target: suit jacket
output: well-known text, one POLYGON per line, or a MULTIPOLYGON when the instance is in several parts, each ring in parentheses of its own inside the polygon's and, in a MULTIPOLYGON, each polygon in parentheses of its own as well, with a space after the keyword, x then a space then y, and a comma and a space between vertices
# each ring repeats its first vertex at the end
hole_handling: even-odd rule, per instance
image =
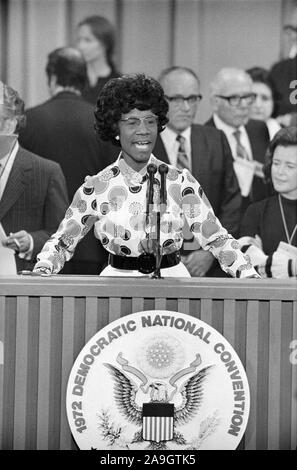
MULTIPOLYGON (((94 121, 93 106, 74 93, 70 92, 61 92, 39 106, 29 109, 26 114, 27 120, 26 128, 20 132, 19 140, 23 147, 48 159, 58 162, 61 166, 66 179, 69 198, 71 201, 76 191, 81 185, 87 175, 94 175, 114 161, 120 150, 98 139, 94 129, 94 121)), ((65 265, 63 273, 84 274, 92 274, 99 273, 107 261, 107 253, 99 241, 95 239, 92 230, 79 244, 71 261, 65 265)))
MULTIPOLYGON (((265 155, 270 141, 268 129, 265 123, 261 121, 255 120, 249 120, 245 128, 250 141, 253 159, 263 164, 265 160, 265 155)), ((249 203, 258 201, 263 199, 271 195, 271 187, 266 185, 263 179, 259 177, 255 176, 253 182, 251 195, 249 198, 249 203)), ((212 118, 205 123, 205 126, 216 127, 213 118, 212 118)), ((243 208, 246 208, 247 203, 245 203, 243 208)))
POLYGON ((296 84, 293 89, 289 85, 296 79, 297 71, 297 55, 293 58, 288 58, 280 61, 273 65, 269 74, 271 81, 272 81, 276 91, 275 104, 274 116, 283 115, 289 113, 297 113, 296 98, 296 84))
MULTIPOLYGON (((236 176, 233 167, 233 160, 230 148, 226 138, 223 132, 197 124, 193 124, 191 130, 192 171, 193 175, 201 185, 212 206, 215 213, 224 227, 235 236, 239 230, 240 218, 241 196, 236 176)), ((169 160, 162 139, 158 136, 153 152, 156 157, 169 164, 169 160)))
POLYGON ((32 236, 34 243, 34 247, 31 261, 27 261, 16 256, 17 270, 28 269, 32 269, 36 261, 36 256, 41 250, 44 244, 48 239, 56 230, 63 217, 68 204, 67 192, 65 179, 61 169, 57 163, 51 162, 25 150, 20 147, 16 155, 4 192, 0 201, 0 221, 6 233, 7 234, 21 230, 25 230, 32 236))

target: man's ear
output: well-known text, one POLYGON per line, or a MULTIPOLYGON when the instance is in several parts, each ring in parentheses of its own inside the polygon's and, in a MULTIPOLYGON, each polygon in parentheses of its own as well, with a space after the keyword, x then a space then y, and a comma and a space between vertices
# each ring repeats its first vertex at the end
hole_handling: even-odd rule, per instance
POLYGON ((219 101, 217 97, 213 95, 211 95, 210 100, 211 105, 214 112, 215 112, 219 109, 218 108, 219 101))
POLYGON ((57 77, 55 75, 51 75, 48 80, 48 85, 50 94, 53 95, 57 84, 57 77))

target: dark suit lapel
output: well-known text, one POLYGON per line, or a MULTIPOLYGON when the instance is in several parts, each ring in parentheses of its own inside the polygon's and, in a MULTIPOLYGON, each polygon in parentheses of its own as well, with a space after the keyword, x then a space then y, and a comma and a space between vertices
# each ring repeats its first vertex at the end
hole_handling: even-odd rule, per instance
POLYGON ((199 180, 199 175, 210 170, 207 166, 209 162, 209 159, 204 157, 208 154, 208 149, 206 148, 207 142, 205 142, 205 139, 198 126, 193 125, 191 129, 191 148, 192 156, 191 154, 192 164, 192 172, 193 176, 199 180))
POLYGON ((32 171, 31 165, 23 161, 23 154, 22 149, 19 149, 16 156, 2 197, 0 201, 0 222, 4 216, 21 196, 23 192, 26 185, 29 184, 28 172, 32 171))
POLYGON ((153 153, 156 158, 168 164, 170 163, 168 157, 162 140, 160 136, 158 134, 155 146, 153 150, 153 153))

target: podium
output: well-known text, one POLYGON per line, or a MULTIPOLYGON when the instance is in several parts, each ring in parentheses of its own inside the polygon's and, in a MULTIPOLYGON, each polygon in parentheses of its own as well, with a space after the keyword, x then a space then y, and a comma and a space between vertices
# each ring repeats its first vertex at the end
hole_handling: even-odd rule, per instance
POLYGON ((297 445, 297 280, 293 279, 282 281, 271 279, 177 278, 163 279, 132 278, 126 277, 118 278, 91 276, 63 276, 58 275, 49 278, 25 276, 0 277, 0 449, 6 450, 13 449, 76 449, 68 424, 65 405, 67 381, 73 364, 78 354, 88 340, 99 330, 116 319, 134 312, 148 310, 169 310, 189 314, 207 323, 220 332, 233 345, 245 368, 250 386, 251 400, 250 416, 245 435, 240 444, 239 449, 296 449, 297 445))

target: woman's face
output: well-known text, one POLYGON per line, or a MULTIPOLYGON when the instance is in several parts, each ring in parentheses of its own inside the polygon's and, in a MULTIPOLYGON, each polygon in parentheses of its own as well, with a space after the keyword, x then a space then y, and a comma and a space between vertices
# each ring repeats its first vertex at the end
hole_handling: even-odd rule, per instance
POLYGON ((271 171, 271 175, 274 188, 280 194, 289 199, 297 199, 297 145, 293 145, 288 147, 284 147, 279 145, 275 149, 272 161, 271 171))
POLYGON ((158 132, 158 123, 157 116, 150 110, 139 110, 135 108, 128 113, 123 114, 118 126, 119 126, 119 137, 121 145, 123 157, 127 164, 136 171, 140 171, 147 163, 154 147, 158 132))
POLYGON ((97 60, 103 56, 105 57, 105 48, 102 42, 97 39, 92 32, 90 27, 87 25, 83 25, 78 28, 77 47, 81 52, 84 58, 87 63, 97 60))
POLYGON ((252 87, 252 91, 256 96, 255 100, 251 107, 250 118, 253 119, 265 121, 270 118, 273 110, 273 101, 271 89, 267 85, 263 83, 258 82, 254 82, 252 87))

